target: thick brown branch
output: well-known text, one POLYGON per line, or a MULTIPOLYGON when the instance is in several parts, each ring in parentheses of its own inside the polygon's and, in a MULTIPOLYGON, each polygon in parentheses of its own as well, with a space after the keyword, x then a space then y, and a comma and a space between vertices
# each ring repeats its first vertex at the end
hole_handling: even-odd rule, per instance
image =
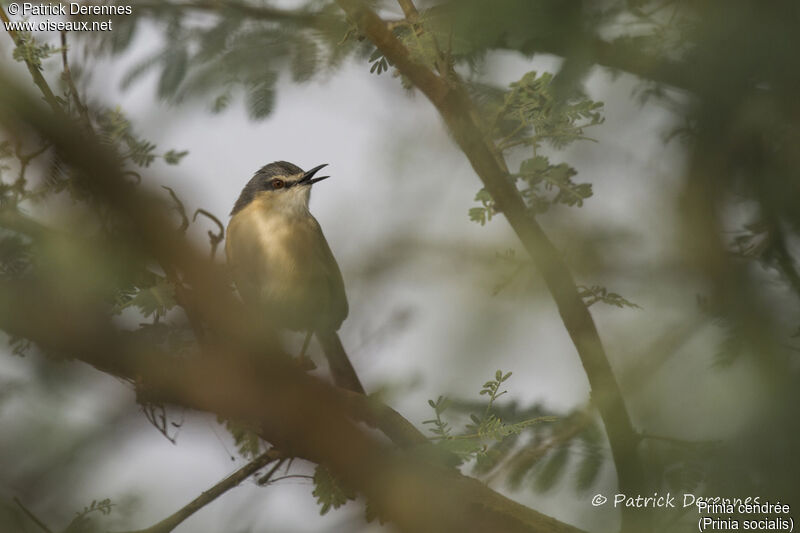
POLYGON ((35 341, 42 349, 56 357, 76 358, 108 374, 119 376, 166 401, 259 426, 261 437, 286 453, 324 465, 344 483, 365 495, 381 516, 409 532, 441 531, 578 532, 573 528, 516 503, 449 468, 422 458, 414 449, 400 450, 382 443, 370 432, 353 423, 354 414, 338 390, 300 371, 282 352, 274 337, 232 297, 220 269, 188 244, 184 235, 172 229, 165 206, 144 191, 126 184, 120 171, 118 159, 93 138, 47 112, 9 83, 0 104, 0 121, 8 127, 31 126, 57 150, 76 171, 76 179, 109 208, 128 221, 120 229, 117 241, 175 268, 197 296, 192 302, 214 335, 201 356, 178 358, 143 339, 117 329, 107 311, 107 299, 97 292, 95 283, 111 265, 104 265, 105 251, 91 264, 99 273, 83 272, 74 278, 69 291, 61 295, 58 306, 53 306, 52 284, 43 280, 0 282, 0 328, 9 333, 35 341), (126 228, 136 228, 129 236, 126 228))
POLYGON ((226 353, 225 357, 211 355, 181 362, 154 351, 137 351, 135 346, 113 332, 113 327, 92 311, 91 302, 61 302, 57 309, 49 305, 50 296, 29 282, 0 285, 0 327, 7 332, 32 339, 49 352, 77 354, 77 358, 105 372, 126 378, 178 404, 239 420, 257 421, 263 438, 293 455, 326 465, 346 483, 364 493, 386 519, 395 522, 405 531, 447 531, 578 532, 575 528, 558 522, 507 499, 457 472, 420 459, 415 452, 399 453, 380 444, 350 422, 347 406, 333 389, 276 358, 263 354, 270 365, 255 366, 235 353, 226 353))
POLYGON ((406 18, 409 22, 416 22, 418 16, 418 12, 412 0, 398 0, 398 3, 403 11, 406 18))
POLYGON ((413 61, 408 51, 395 37, 379 17, 358 0, 336 0, 347 14, 396 67, 430 99, 446 122, 453 136, 467 157, 501 212, 503 212, 541 273, 556 303, 565 326, 578 352, 590 383, 593 399, 605 424, 617 470, 621 490, 635 494, 642 486, 644 474, 637 456, 638 436, 633 427, 619 387, 606 355, 593 320, 580 295, 568 267, 562 260, 558 251, 526 208, 514 186, 507 178, 507 170, 495 147, 485 138, 474 107, 464 89, 452 79, 440 78, 427 68, 413 61))

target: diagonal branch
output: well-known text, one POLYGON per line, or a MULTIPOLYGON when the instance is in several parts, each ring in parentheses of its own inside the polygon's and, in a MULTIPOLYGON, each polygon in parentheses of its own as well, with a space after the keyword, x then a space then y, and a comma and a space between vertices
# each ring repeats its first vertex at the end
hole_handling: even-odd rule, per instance
POLYGON ((419 14, 412 0, 398 0, 398 3, 403 11, 406 18, 409 22, 416 22, 419 14))
POLYGON ((165 519, 146 529, 128 532, 125 533, 169 533, 196 512, 212 502, 229 490, 237 486, 260 469, 272 462, 281 460, 283 455, 275 449, 270 449, 219 482, 186 505, 165 519))
MULTIPOLYGON (((592 396, 605 425, 618 474, 620 490, 636 494, 644 482, 644 474, 636 453, 639 438, 632 424, 618 384, 610 365, 592 317, 581 298, 572 274, 561 258, 556 248, 524 205, 516 189, 507 178, 508 171, 496 148, 484 135, 477 112, 466 92, 454 77, 444 78, 438 76, 426 67, 412 60, 409 52, 374 12, 358 0, 336 0, 340 6, 365 34, 397 68, 429 98, 445 121, 454 138, 467 157, 500 211, 504 214, 543 277, 555 301, 564 324, 578 352, 589 381, 592 396)), ((623 516, 635 517, 631 512, 623 516)))
POLYGON ((62 48, 61 52, 63 69, 62 78, 66 83, 73 100, 76 108, 80 116, 87 128, 92 129, 91 120, 89 116, 87 106, 82 102, 77 88, 74 82, 68 59, 67 31, 61 31, 61 42, 62 48))
MULTIPOLYGON (((60 116, 63 112, 54 93, 52 91, 38 67, 29 61, 25 61, 27 67, 32 77, 34 82, 40 90, 45 100, 54 112, 60 116)), ((7 32, 17 47, 22 47, 24 43, 21 36, 11 27, 10 20, 7 15, 4 7, 0 5, 0 19, 3 23, 7 32)))
POLYGON ((49 528, 31 511, 16 497, 14 497, 13 500, 20 508, 24 513, 29 518, 43 531, 46 533, 52 533, 52 530, 49 528))
MULTIPOLYGON (((580 530, 518 504, 491 490, 478 481, 429 460, 413 449, 400 450, 377 439, 373 433, 354 423, 351 409, 336 388, 302 372, 282 352, 274 335, 232 298, 220 268, 192 247, 183 235, 173 229, 160 202, 146 191, 126 186, 118 161, 111 152, 68 121, 52 115, 9 82, 0 103, 0 121, 7 127, 30 127, 46 138, 76 171, 76 180, 125 221, 117 240, 175 267, 198 295, 191 303, 215 334, 215 343, 202 346, 203 353, 189 358, 175 356, 141 338, 133 343, 129 332, 120 331, 107 312, 105 301, 92 290, 95 276, 90 271, 78 278, 56 307, 52 305, 51 285, 32 279, 0 283, 0 329, 31 340, 53 357, 77 359, 111 375, 119 376, 172 403, 242 421, 258 426, 260 437, 286 453, 324 465, 345 484, 364 494, 380 515, 406 531, 486 531, 576 533, 580 530), (129 227, 136 230, 130 237, 125 233, 129 227)), ((96 267, 99 273, 105 269, 100 259, 96 267)))

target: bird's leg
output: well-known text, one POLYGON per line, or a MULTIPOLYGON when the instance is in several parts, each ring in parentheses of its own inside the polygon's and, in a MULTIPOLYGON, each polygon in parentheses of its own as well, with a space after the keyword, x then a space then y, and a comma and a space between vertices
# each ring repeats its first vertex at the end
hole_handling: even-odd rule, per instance
POLYGON ((300 353, 297 359, 300 366, 305 370, 312 370, 316 368, 316 366, 310 358, 305 355, 307 350, 310 343, 311 338, 313 334, 313 331, 309 330, 306 334, 302 348, 300 353))

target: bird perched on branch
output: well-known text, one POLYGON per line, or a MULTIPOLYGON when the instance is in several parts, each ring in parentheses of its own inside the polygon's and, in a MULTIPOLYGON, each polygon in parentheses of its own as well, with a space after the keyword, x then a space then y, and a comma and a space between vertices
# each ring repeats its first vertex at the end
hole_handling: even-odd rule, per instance
POLYGON ((334 380, 341 387, 363 393, 363 388, 336 333, 349 312, 341 272, 319 224, 308 209, 312 185, 330 176, 313 177, 325 164, 306 171, 289 162, 278 161, 269 164, 260 169, 245 186, 234 206, 227 229, 226 254, 240 296, 276 328, 307 332, 301 355, 305 354, 311 335, 315 334, 328 360, 334 380))

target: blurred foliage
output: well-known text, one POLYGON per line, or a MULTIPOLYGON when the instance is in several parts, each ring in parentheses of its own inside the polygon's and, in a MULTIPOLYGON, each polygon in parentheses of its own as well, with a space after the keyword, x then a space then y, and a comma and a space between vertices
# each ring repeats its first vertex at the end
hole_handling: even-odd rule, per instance
POLYGON ((331 508, 337 509, 345 504, 350 500, 354 500, 356 496, 355 492, 350 489, 346 488, 322 465, 318 465, 315 469, 313 478, 314 486, 312 493, 321 507, 320 514, 324 516, 331 508))
POLYGON ((434 410, 435 418, 423 421, 422 424, 429 424, 435 444, 445 451, 455 454, 464 462, 480 458, 485 455, 488 449, 487 441, 503 442, 507 438, 518 435, 526 428, 540 423, 554 421, 548 417, 539 417, 507 423, 494 412, 495 401, 508 392, 499 387, 512 376, 512 372, 504 373, 498 369, 493 380, 486 381, 479 394, 487 396, 487 401, 480 414, 473 412, 469 414, 469 422, 464 425, 464 430, 455 435, 450 423, 444 420, 443 416, 451 405, 451 401, 443 396, 439 396, 436 401, 429 400, 430 407, 434 410))
MULTIPOLYGON (((534 214, 544 213, 553 204, 582 207, 584 200, 592 195, 591 184, 573 182, 571 178, 577 174, 576 170, 566 163, 552 165, 547 156, 541 154, 542 145, 546 143, 555 149, 562 149, 576 140, 587 139, 584 135, 584 128, 600 124, 604 121, 599 111, 603 104, 579 95, 565 101, 555 90, 553 75, 546 73, 540 75, 533 71, 525 74, 522 79, 511 84, 509 91, 503 92, 476 86, 474 90, 484 91, 480 101, 491 136, 497 140, 497 149, 503 153, 518 147, 531 147, 533 157, 523 160, 517 173, 511 175, 514 181, 523 183, 520 193, 528 206, 534 214), (556 194, 548 196, 546 192, 554 190, 556 194)), ((486 190, 482 189, 475 197, 483 206, 472 208, 468 212, 471 219, 483 225, 496 213, 493 200, 486 190)))
POLYGON ((233 438, 234 442, 241 457, 251 460, 260 454, 264 449, 264 444, 258 436, 253 427, 245 423, 218 418, 218 423, 223 424, 233 438))
MULTIPOLYGON (((682 0, 496 0, 452 0, 421 4, 417 20, 390 20, 392 31, 418 61, 455 83, 462 83, 477 106, 485 136, 494 141, 500 159, 520 162, 508 175, 533 216, 550 212, 554 206, 581 207, 594 193, 591 182, 577 182, 573 165, 555 160, 555 154, 577 140, 590 140, 584 130, 603 124, 603 103, 590 99, 582 84, 597 69, 636 77, 641 105, 665 105, 675 116, 674 140, 686 155, 676 262, 687 290, 698 291, 698 307, 713 319, 720 337, 716 362, 727 369, 746 360, 753 365, 749 383, 763 394, 762 402, 728 443, 684 440, 641 434, 651 490, 702 491, 707 494, 756 494, 784 500, 796 499, 800 434, 797 390, 800 281, 796 259, 800 237, 800 99, 796 54, 800 46, 800 11, 795 1, 756 2, 752 0, 693 2, 682 0), (558 73, 529 71, 505 87, 486 75, 496 51, 562 56, 558 73)), ((170 104, 198 102, 212 112, 222 112, 241 98, 253 120, 266 118, 275 109, 282 75, 300 84, 330 76, 353 57, 374 74, 392 73, 408 89, 410 84, 330 1, 315 1, 284 11, 264 2, 141 3, 131 16, 115 18, 114 31, 72 36, 88 44, 88 59, 135 50, 143 29, 159 36, 123 79, 123 89, 155 74, 155 97, 170 104)), ((110 314, 129 319, 130 341, 155 346, 176 357, 189 357, 202 330, 181 309, 182 281, 135 247, 119 248, 134 233, 86 188, 79 172, 45 141, 25 131, 6 131, 0 143, 0 215, 21 224, 69 212, 71 236, 44 224, 35 231, 18 231, 8 222, 0 234, 0 280, 37 282, 52 292, 54 301, 89 286, 110 314)), ((499 373, 481 389, 489 404, 440 398, 430 402, 435 418, 425 421, 439 445, 471 462, 473 474, 488 480, 502 475, 509 487, 553 491, 571 477, 571 487, 581 495, 599 483, 610 460, 603 431, 587 408, 559 414, 545 407, 495 403, 509 374, 499 373), (530 423, 555 417, 549 424, 530 423)), ((174 148, 161 152, 154 143, 138 135, 126 113, 112 105, 91 105, 85 116, 57 59, 63 47, 25 32, 10 56, 55 79, 57 102, 79 127, 91 129, 116 155, 133 188, 141 186, 141 173, 158 159, 177 165, 188 152, 174 148)), ((314 493, 324 513, 355 497, 322 466, 316 467, 314 493)), ((246 423, 223 421, 244 457, 255 457, 264 447, 246 423)), ((639 306, 598 284, 577 287, 587 307, 599 301, 618 308, 639 306)), ((468 216, 483 226, 497 214, 491 194, 481 189, 468 216)), ((171 425, 162 405, 142 395, 139 399, 153 424, 169 438, 171 425)), ((190 220, 181 199, 168 189, 179 230, 185 232, 201 211, 190 220)), ((514 271, 497 284, 496 294, 531 264, 510 258, 514 271)), ((9 337, 9 348, 19 356, 34 347, 26 338, 9 337)), ((393 3, 372 2, 385 15, 399 12, 393 3)), ((677 395, 674 388, 651 402, 669 404, 677 395)), ((80 518, 110 506, 102 501, 85 509, 80 518)), ((74 69, 74 76, 91 76, 91 63, 74 69)), ((209 232, 212 257, 223 236, 209 232)))

